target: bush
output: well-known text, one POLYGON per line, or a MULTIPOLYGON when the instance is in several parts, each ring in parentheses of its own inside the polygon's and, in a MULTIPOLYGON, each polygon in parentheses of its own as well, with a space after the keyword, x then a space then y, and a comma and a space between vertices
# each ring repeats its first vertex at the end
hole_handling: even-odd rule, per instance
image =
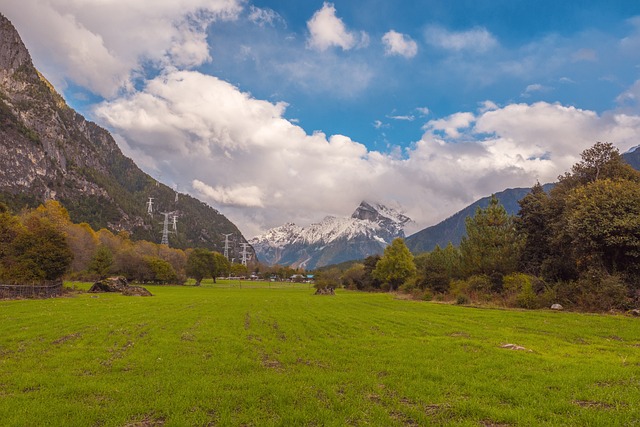
POLYGON ((626 285, 620 277, 616 275, 610 275, 604 272, 595 270, 588 270, 578 280, 569 282, 562 282, 557 285, 555 289, 557 293, 558 299, 563 305, 572 306, 588 311, 602 312, 614 309, 624 310, 629 308, 631 301, 628 295, 628 289, 626 285))
POLYGON ((531 309, 538 306, 537 296, 534 290, 533 282, 535 278, 531 276, 521 273, 512 273, 512 274, 505 276, 503 280, 504 286, 503 294, 505 302, 508 306, 514 306, 531 309))
POLYGON ((470 299, 467 295, 463 294, 460 294, 456 299, 456 304, 459 305, 466 305, 470 303, 470 299))

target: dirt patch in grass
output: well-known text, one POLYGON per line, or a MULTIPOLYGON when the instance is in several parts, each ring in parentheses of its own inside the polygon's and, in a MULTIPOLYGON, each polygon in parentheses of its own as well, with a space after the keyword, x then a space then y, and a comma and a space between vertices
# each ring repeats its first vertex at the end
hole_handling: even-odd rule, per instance
POLYGON ((480 421, 480 425, 486 427, 507 427, 511 426, 511 424, 495 422, 490 420, 482 420, 484 421, 480 421))
POLYGON ((429 416, 434 416, 439 414, 449 409, 450 405, 447 403, 444 403, 440 404, 429 404, 424 407, 424 412, 429 416))
POLYGON ((615 405, 610 404, 603 402, 584 400, 576 400, 572 403, 583 408, 606 409, 614 409, 615 405))
POLYGON ((122 427, 159 427, 164 426, 166 421, 163 417, 157 417, 154 415, 145 415, 142 419, 133 421, 126 424, 122 427))
POLYGON ((401 412, 397 411, 391 411, 389 414, 391 418, 399 422, 404 426, 418 426, 419 424, 418 422, 407 415, 401 412))
POLYGON ((74 340, 80 338, 82 335, 79 333, 75 333, 67 335, 66 335, 57 339, 52 342, 52 344, 57 345, 62 344, 68 341, 74 340))
POLYGON ((262 356, 262 366, 269 369, 273 369, 277 371, 281 371, 285 370, 281 362, 276 359, 272 358, 271 358, 266 354, 262 356))

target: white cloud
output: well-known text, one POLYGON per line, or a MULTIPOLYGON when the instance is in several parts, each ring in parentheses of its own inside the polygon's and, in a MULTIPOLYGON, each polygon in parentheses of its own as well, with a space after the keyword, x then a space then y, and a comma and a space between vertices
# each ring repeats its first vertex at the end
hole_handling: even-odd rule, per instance
POLYGON ((307 27, 309 31, 309 37, 306 44, 310 48, 321 51, 325 51, 331 47, 339 47, 343 50, 349 50, 355 47, 367 46, 370 37, 364 32, 356 33, 348 30, 342 20, 336 16, 336 8, 332 3, 324 2, 323 6, 320 10, 316 11, 312 17, 307 23, 307 27))
POLYGON ((255 208, 256 207, 264 207, 262 191, 258 186, 254 185, 227 187, 217 186, 213 187, 202 182, 196 179, 192 181, 192 187, 196 192, 205 198, 217 204, 230 206, 255 208))
MULTIPOLYGON (((463 112, 427 122, 423 137, 406 151, 392 150, 387 154, 368 150, 365 146, 342 135, 327 136, 320 132, 309 135, 301 128, 283 118, 287 104, 258 100, 217 78, 190 71, 173 71, 150 81, 142 91, 100 105, 95 114, 125 139, 135 160, 142 159, 152 168, 161 169, 167 182, 178 184, 227 214, 248 237, 290 220, 302 225, 321 219, 326 214, 349 215, 363 198, 401 204, 420 228, 431 225, 479 198, 508 187, 553 181, 579 159, 579 153, 599 140, 613 142, 623 151, 637 144, 637 136, 640 132, 640 116, 613 112, 599 115, 591 111, 541 102, 533 104, 511 104, 501 108, 488 100, 478 113, 463 112)), ((373 126, 385 127, 379 120, 373 126)))
POLYGON ((523 93, 521 93, 521 97, 526 97, 524 98, 530 97, 533 93, 540 92, 546 92, 550 90, 550 88, 541 84, 537 83, 533 84, 529 84, 525 89, 523 93))
POLYGON ((413 121, 415 120, 415 116, 411 115, 395 115, 393 116, 386 116, 389 118, 394 120, 405 121, 413 121))
POLYGON ((430 109, 427 107, 419 107, 415 110, 422 116, 426 116, 430 114, 430 109))
POLYGON ((416 42, 407 35, 391 30, 382 36, 382 41, 385 48, 385 55, 398 55, 407 58, 413 58, 417 53, 418 47, 416 42))
POLYGON ((490 100, 486 100, 480 103, 479 102, 479 106, 478 111, 482 113, 489 111, 499 109, 498 105, 494 102, 490 100))
POLYGON ((486 29, 481 27, 476 27, 466 31, 456 32, 452 31, 436 26, 427 27, 425 34, 427 42, 432 45, 443 49, 455 51, 472 51, 482 53, 496 47, 498 43, 494 36, 486 29))
POLYGON ((273 10, 269 8, 261 8, 251 5, 249 8, 249 20, 260 26, 274 26, 278 24, 286 25, 285 21, 283 17, 273 10))
POLYGON ((425 126, 425 130, 436 131, 444 131, 445 135, 452 138, 458 138, 461 134, 460 130, 468 129, 476 117, 470 112, 460 112, 443 119, 431 120, 425 126))
POLYGON ((141 73, 144 65, 153 64, 159 66, 194 67, 211 59, 206 41, 206 27, 217 19, 234 19, 241 10, 242 0, 137 0, 134 8, 129 0, 113 0, 106 2, 35 0, 24 0, 17 2, 4 2, 3 12, 14 24, 29 47, 38 67, 60 88, 66 87, 65 82, 70 80, 104 97, 112 97, 122 90, 132 90, 132 80, 141 73))

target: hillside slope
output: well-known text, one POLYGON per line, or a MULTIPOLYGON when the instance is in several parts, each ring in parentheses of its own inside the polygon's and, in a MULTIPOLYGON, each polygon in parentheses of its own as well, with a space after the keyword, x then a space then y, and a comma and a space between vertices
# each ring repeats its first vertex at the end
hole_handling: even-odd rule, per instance
POLYGON ((170 246, 183 248, 199 246, 221 251, 224 239, 223 234, 234 233, 236 243, 246 242, 238 228, 219 212, 190 196, 181 194, 176 202, 175 192, 140 170, 131 159, 124 156, 108 131, 89 121, 69 107, 48 81, 37 71, 23 42, 10 21, 0 14, 0 170, 0 200, 16 211, 26 206, 33 207, 48 199, 58 199, 68 210, 73 222, 88 222, 94 229, 108 228, 116 232, 128 230, 134 238, 160 242, 163 216, 158 211, 173 211, 177 216, 177 233, 169 236, 170 246), (153 197, 157 212, 152 215, 146 214, 148 197, 153 197))
MULTIPOLYGON (((465 221, 467 217, 473 216, 477 208, 487 208, 491 199, 490 195, 479 200, 434 226, 428 227, 406 238, 405 243, 412 253, 416 254, 433 250, 438 245, 443 248, 450 242, 457 246, 466 232, 465 221)), ((494 194, 509 214, 514 215, 518 213, 519 209, 518 201, 531 191, 529 188, 513 188, 494 194)), ((542 187, 548 192, 552 188, 553 184, 547 184, 542 187)))

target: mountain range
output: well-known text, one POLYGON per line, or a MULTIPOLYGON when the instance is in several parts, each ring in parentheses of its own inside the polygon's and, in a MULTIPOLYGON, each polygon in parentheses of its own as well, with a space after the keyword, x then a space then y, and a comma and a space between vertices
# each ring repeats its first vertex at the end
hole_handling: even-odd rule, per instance
POLYGON ((404 236, 404 227, 411 219, 396 210, 377 203, 363 201, 350 217, 327 216, 321 222, 312 224, 307 227, 301 227, 291 223, 269 230, 265 233, 250 239, 249 243, 253 246, 259 259, 268 264, 278 264, 311 269, 354 259, 362 259, 370 255, 381 254, 386 246, 395 238, 404 236))
POLYGON ((68 106, 63 98, 34 66, 30 54, 11 22, 0 14, 0 157, 2 164, 0 171, 0 200, 15 211, 28 207, 34 207, 49 199, 59 200, 67 210, 75 223, 86 222, 94 229, 107 228, 115 232, 125 230, 131 233, 132 238, 160 242, 164 216, 160 212, 172 212, 171 219, 177 215, 177 232, 169 236, 170 245, 177 248, 202 247, 222 251, 225 233, 235 236, 232 252, 246 240, 236 226, 217 210, 186 194, 179 194, 140 170, 133 161, 124 155, 108 131, 89 121, 68 106), (153 197, 152 215, 148 213, 147 201, 153 197))
MULTIPOLYGON (((204 247, 222 252, 226 235, 233 235, 231 256, 238 258, 239 246, 247 241, 236 226, 217 210, 186 194, 178 194, 139 169, 134 162, 123 154, 108 131, 89 121, 72 109, 34 66, 28 51, 11 22, 0 14, 0 179, 0 200, 16 212, 25 207, 34 207, 49 199, 59 200, 67 209, 73 222, 87 222, 93 229, 108 228, 115 232, 127 230, 133 238, 159 242, 162 229, 163 212, 170 212, 177 217, 177 232, 169 237, 170 245, 177 248, 204 247), (148 213, 147 201, 152 197, 154 205, 153 214, 148 213)), ((311 269, 380 253, 395 237, 404 237, 404 226, 411 220, 397 211, 378 203, 362 202, 349 218, 329 216, 318 223, 303 228, 291 223, 273 229, 250 240, 252 254, 265 263, 297 266, 311 269)), ((484 197, 436 225, 424 229, 406 238, 407 247, 415 253, 433 250, 436 245, 458 244, 465 233, 465 219, 473 214, 478 207, 486 207, 491 197, 484 197)), ((510 215, 518 212, 518 201, 528 193, 528 188, 514 188, 495 194, 510 215)), ((624 159, 636 169, 640 169, 640 150, 636 149, 623 154, 624 159)), ((546 184, 545 191, 553 185, 546 184)))

